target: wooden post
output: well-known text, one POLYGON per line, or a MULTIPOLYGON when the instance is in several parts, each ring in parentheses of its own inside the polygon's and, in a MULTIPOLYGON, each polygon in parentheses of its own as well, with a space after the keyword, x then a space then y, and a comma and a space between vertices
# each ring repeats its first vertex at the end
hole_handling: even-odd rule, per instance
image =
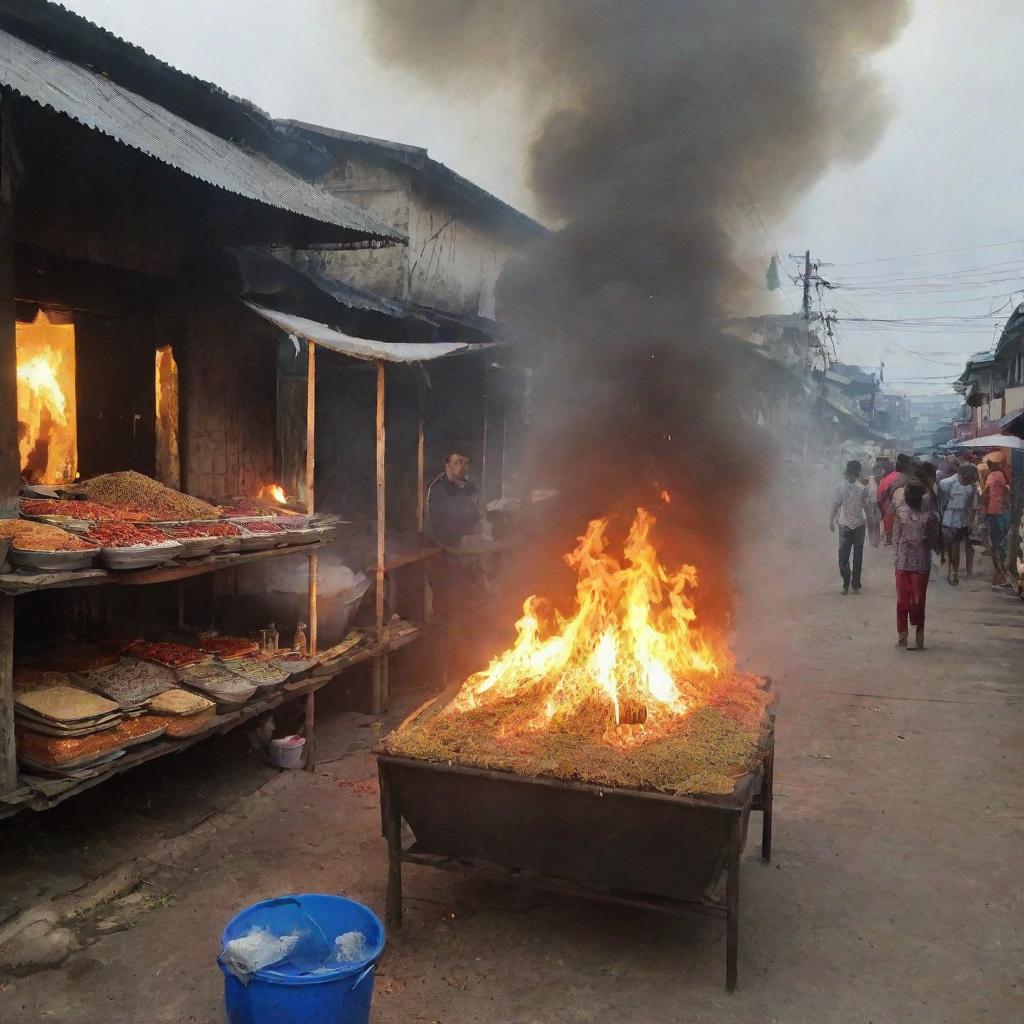
POLYGON ((18 504, 21 481, 17 425, 17 372, 15 316, 14 267, 14 201, 15 184, 12 160, 11 106, 5 97, 0 103, 0 517, 17 517, 19 510, 18 504))
MULTIPOLYGON (((315 420, 316 398, 316 344, 307 339, 306 454, 305 476, 307 513, 312 516, 315 511, 315 420)), ((314 552, 308 556, 308 582, 307 637, 310 654, 315 654, 317 650, 317 638, 318 554, 314 552)), ((315 692, 307 694, 305 706, 306 770, 311 772, 316 766, 315 709, 315 692)))
POLYGON ((375 578, 375 622, 378 651, 374 660, 373 677, 372 710, 375 715, 386 709, 388 702, 388 658, 384 643, 384 616, 386 540, 386 483, 385 460, 386 445, 385 430, 385 370, 383 361, 376 361, 376 460, 377 536, 375 578))
POLYGON ((14 598, 8 594, 0 597, 0 794, 10 792, 17 788, 17 767, 14 726, 13 671, 14 611, 14 598))
POLYGON ((487 474, 488 421, 489 402, 487 372, 487 360, 485 355, 484 362, 483 405, 483 416, 480 461, 480 480, 479 497, 481 509, 486 509, 487 501, 487 492, 486 488, 487 474))
MULTIPOLYGON (((15 185, 12 161, 11 106, 5 96, 0 102, 0 518, 17 517, 19 512, 20 464, 17 429, 17 375, 14 275, 14 200, 15 185)), ((13 671, 14 619, 14 598, 4 595, 0 600, 0 793, 12 792, 18 785, 14 724, 13 671)))
POLYGON ((306 454, 305 477, 307 514, 311 515, 315 512, 314 499, 315 469, 315 409, 316 389, 315 385, 316 357, 316 347, 314 342, 307 340, 307 384, 306 407, 306 454))
POLYGON ((425 527, 425 433, 426 389, 421 375, 417 380, 419 401, 418 410, 417 464, 417 530, 422 544, 425 527))
MULTIPOLYGON (((417 530, 420 545, 425 545, 426 494, 425 475, 425 440, 426 388, 422 375, 418 379, 419 402, 417 453, 417 530)), ((432 591, 427 561, 422 561, 421 566, 423 582, 422 605, 423 624, 428 624, 432 618, 432 591)))

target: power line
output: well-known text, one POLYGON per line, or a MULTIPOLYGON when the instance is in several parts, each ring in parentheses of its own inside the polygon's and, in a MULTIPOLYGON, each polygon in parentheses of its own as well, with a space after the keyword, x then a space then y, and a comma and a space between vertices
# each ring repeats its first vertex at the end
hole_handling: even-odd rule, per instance
POLYGON ((941 255, 948 255, 1014 245, 1024 245, 1023 239, 952 249, 931 251, 876 258, 867 260, 842 262, 837 260, 835 265, 844 266, 859 266, 877 263, 941 255))

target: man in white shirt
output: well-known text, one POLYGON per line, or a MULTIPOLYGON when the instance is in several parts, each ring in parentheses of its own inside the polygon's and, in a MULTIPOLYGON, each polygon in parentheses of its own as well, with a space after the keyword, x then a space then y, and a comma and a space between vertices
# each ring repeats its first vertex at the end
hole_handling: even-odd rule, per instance
POLYGON ((829 525, 831 531, 835 533, 837 518, 839 526, 839 568, 843 581, 842 594, 847 596, 851 587, 855 595, 861 593, 861 573, 867 518, 867 487, 859 482, 862 467, 859 461, 853 460, 847 463, 844 482, 836 488, 829 525))
POLYGON ((947 577, 949 584, 955 586, 959 584, 959 557, 961 544, 965 545, 966 574, 968 579, 972 577, 974 552, 969 539, 969 531, 972 524, 979 498, 976 484, 974 467, 966 463, 959 467, 958 473, 939 482, 939 501, 941 510, 942 538, 947 557, 948 573, 947 577))

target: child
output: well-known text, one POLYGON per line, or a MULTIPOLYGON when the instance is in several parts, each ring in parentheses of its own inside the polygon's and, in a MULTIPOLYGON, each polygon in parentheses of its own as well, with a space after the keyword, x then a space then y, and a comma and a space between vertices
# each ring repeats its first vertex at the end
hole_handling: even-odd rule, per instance
POLYGON ((895 572, 897 599, 897 619, 898 645, 909 650, 924 650, 925 605, 931 562, 931 552, 937 547, 939 532, 938 521, 934 511, 924 509, 925 488, 915 481, 906 485, 903 503, 895 512, 893 537, 896 549, 895 572), (915 643, 910 643, 908 637, 908 619, 916 628, 915 643))

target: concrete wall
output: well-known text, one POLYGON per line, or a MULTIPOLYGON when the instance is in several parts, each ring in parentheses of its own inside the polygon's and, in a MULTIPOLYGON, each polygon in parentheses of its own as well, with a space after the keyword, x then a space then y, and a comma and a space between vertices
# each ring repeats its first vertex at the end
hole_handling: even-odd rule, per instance
POLYGON ((326 262, 328 272, 345 281, 386 296, 407 299, 443 310, 489 317, 495 317, 495 285, 512 248, 481 223, 440 193, 424 191, 414 180, 414 171, 403 167, 383 168, 355 160, 340 160, 323 183, 328 191, 354 202, 409 235, 409 246, 329 253, 326 262))
MULTIPOLYGON (((409 232, 411 172, 403 168, 396 170, 380 168, 368 163, 352 160, 339 160, 322 183, 327 190, 369 211, 380 220, 405 232, 409 232)), ((379 249, 367 249, 327 253, 326 268, 330 275, 380 295, 403 299, 408 298, 408 249, 397 245, 379 249)))

